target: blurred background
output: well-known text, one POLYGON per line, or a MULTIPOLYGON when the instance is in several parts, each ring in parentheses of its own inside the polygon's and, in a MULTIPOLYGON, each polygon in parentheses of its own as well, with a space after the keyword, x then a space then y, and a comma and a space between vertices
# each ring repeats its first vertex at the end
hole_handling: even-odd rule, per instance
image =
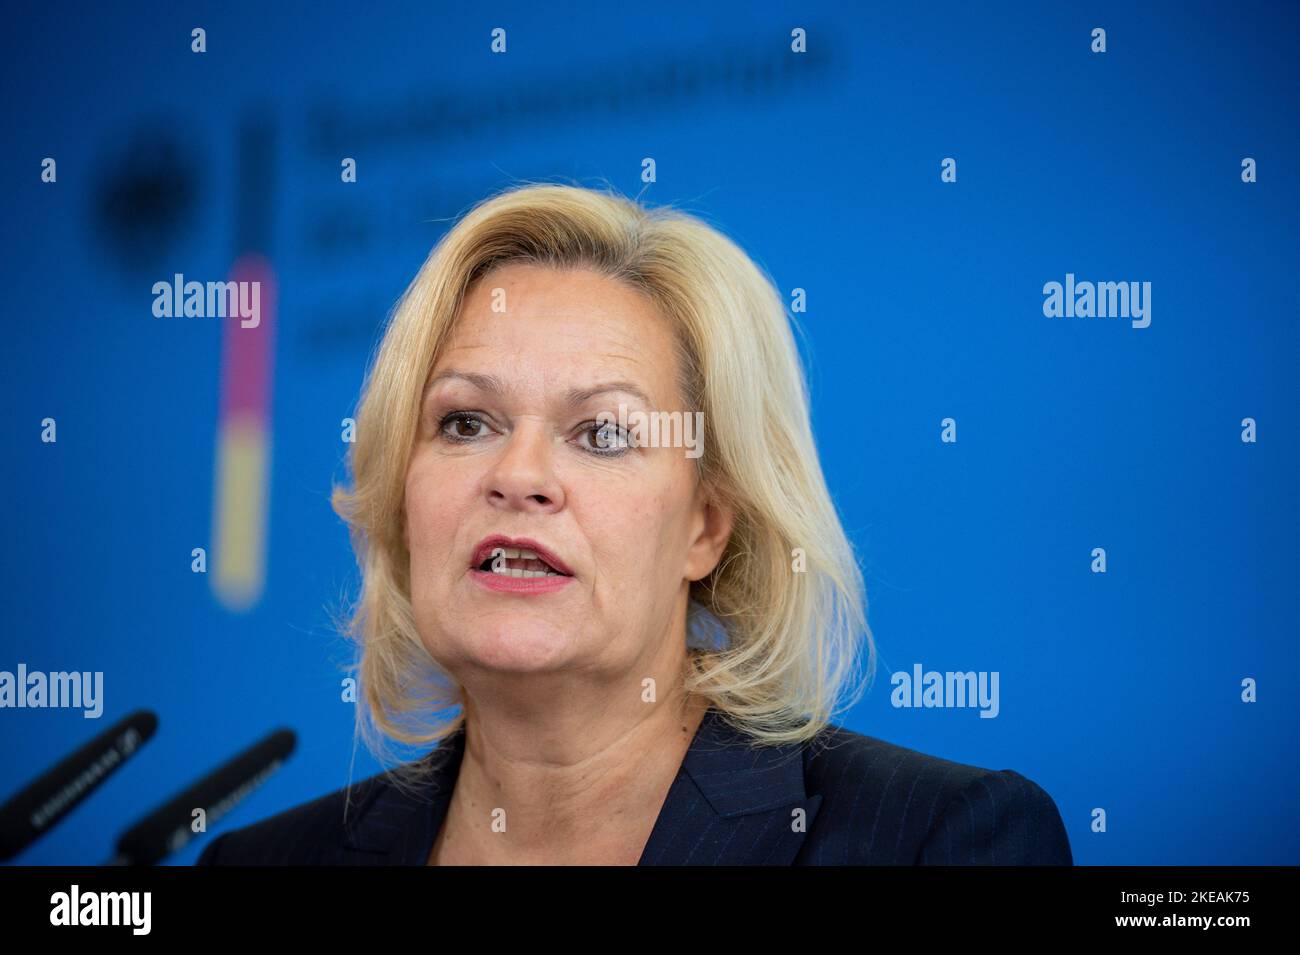
POLYGON ((0 801, 125 713, 147 706, 161 719, 155 739, 17 863, 101 863, 127 824, 277 726, 298 732, 298 749, 283 769, 169 862, 188 865, 211 838, 379 771, 352 737, 354 713, 340 686, 353 651, 334 626, 360 582, 344 526, 328 507, 332 482, 347 480, 342 432, 389 311, 434 244, 472 203, 521 178, 604 186, 697 213, 736 239, 789 295, 807 290, 801 333, 823 466, 863 567, 879 662, 875 689, 841 722, 858 731, 954 760, 1026 774, 1057 800, 1079 864, 1300 863, 1297 787, 1297 410, 1297 141, 1300 65, 1296 3, 826 4, 394 4, 11 3, 0 45, 6 148, 0 151, 6 301, 2 374, 8 618, 0 643, 0 670, 103 671, 103 717, 71 709, 0 709, 0 801), (232 319, 154 317, 154 282, 261 276, 267 290, 260 329, 240 342, 232 319), (1081 281, 1151 281, 1151 323, 1043 316, 1043 285, 1071 272, 1081 281), (1001 712, 891 707, 891 673, 924 669, 999 672, 1001 712), (806 29, 807 53, 791 52, 793 29, 806 29), (946 417, 957 421, 957 443, 939 440, 946 417), (507 53, 490 52, 496 27, 506 29, 507 53), (207 550, 207 573, 192 572, 194 548, 207 550), (943 159, 956 159, 957 181, 940 181, 943 159), (1242 182, 1244 158, 1256 160, 1258 182, 1242 182), (1245 417, 1257 421, 1257 442, 1241 441, 1245 417), (1095 27, 1106 29, 1107 51, 1091 52, 1095 27), (56 420, 57 442, 41 441, 44 418, 56 420), (192 29, 206 31, 206 53, 192 52, 192 29), (1096 547, 1107 551, 1106 573, 1091 570, 1096 547))

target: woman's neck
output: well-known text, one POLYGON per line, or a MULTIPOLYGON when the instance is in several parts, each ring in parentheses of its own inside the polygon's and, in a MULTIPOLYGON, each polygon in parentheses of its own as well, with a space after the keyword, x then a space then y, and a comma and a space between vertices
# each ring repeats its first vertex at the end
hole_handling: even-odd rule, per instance
POLYGON ((481 710, 467 718, 465 748, 453 794, 428 859, 428 865, 530 864, 636 865, 708 706, 706 698, 694 697, 673 703, 639 704, 648 710, 643 714, 632 711, 625 722, 615 725, 608 715, 565 732, 547 728, 530 736, 516 724, 496 721, 481 710))

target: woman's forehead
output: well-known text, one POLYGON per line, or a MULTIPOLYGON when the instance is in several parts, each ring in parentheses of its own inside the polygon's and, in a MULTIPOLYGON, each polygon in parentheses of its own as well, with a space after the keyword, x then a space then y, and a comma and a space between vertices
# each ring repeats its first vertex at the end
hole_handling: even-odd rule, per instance
POLYGON ((490 377, 500 385, 550 393, 589 390, 613 380, 631 385, 651 399, 668 400, 676 382, 676 350, 671 326, 644 296, 612 279, 594 274, 549 273, 493 287, 493 273, 468 297, 430 376, 430 384, 444 380, 481 385, 490 377), (495 299, 502 307, 494 307, 494 287, 505 291, 495 299))
POLYGON ((487 319, 513 318, 551 324, 585 325, 587 334, 604 329, 612 337, 646 337, 645 325, 662 325, 667 332, 667 323, 652 299, 644 292, 622 281, 586 268, 560 269, 517 263, 500 267, 479 278, 470 288, 462 303, 455 330, 471 333, 492 327, 487 319))

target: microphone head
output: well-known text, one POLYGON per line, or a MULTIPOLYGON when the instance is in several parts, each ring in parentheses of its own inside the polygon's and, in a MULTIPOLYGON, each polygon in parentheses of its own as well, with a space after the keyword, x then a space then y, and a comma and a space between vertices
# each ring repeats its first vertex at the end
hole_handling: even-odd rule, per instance
POLYGON ((0 807, 0 861, 6 861, 17 855, 47 832, 131 758, 156 732, 159 718, 150 710, 137 710, 111 726, 39 777, 0 807))
POLYGON ((205 831, 256 789, 280 767, 296 747, 296 733, 281 727, 213 771, 143 818, 119 838, 117 845, 117 857, 129 864, 151 865, 180 850, 197 835, 192 826, 201 809, 205 831))

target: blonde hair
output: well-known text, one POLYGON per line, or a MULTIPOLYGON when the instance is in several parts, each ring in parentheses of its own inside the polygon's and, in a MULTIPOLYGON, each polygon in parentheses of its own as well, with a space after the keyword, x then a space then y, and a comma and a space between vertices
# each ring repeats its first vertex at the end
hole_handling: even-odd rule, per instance
POLYGON ((825 483, 812 436, 807 386, 783 300, 770 278, 732 240, 698 218, 672 207, 649 208, 609 190, 533 182, 512 187, 473 206, 434 248, 395 307, 364 384, 349 461, 355 488, 334 487, 332 506, 347 523, 362 576, 361 594, 343 628, 359 644, 360 698, 357 733, 382 760, 387 740, 426 747, 461 728, 464 714, 447 712, 462 701, 458 684, 432 662, 414 625, 404 527, 404 485, 425 381, 453 327, 469 284, 495 266, 519 261, 559 268, 590 268, 645 293, 676 325, 685 407, 703 411, 710 435, 698 464, 700 479, 736 512, 733 534, 714 572, 691 586, 691 598, 722 622, 724 645, 688 648, 684 690, 707 697, 728 722, 765 744, 808 740, 854 701, 874 678, 875 650, 867 623, 863 579, 825 483))

